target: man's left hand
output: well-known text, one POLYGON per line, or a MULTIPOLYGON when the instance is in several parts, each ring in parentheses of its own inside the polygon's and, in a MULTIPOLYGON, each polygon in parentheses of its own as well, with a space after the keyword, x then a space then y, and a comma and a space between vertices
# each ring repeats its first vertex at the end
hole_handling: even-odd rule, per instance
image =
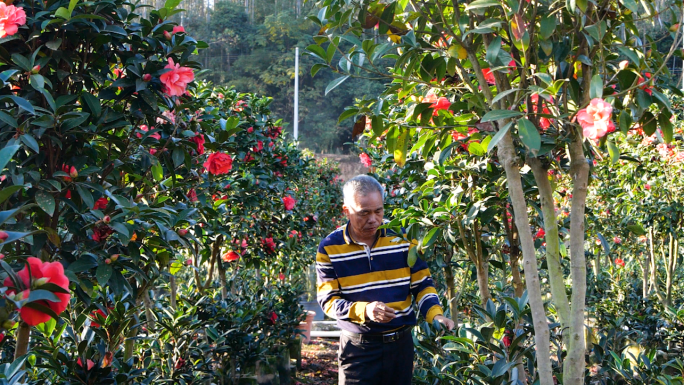
POLYGON ((434 317, 434 319, 443 325, 449 330, 453 329, 455 325, 454 321, 442 315, 438 315, 434 317))

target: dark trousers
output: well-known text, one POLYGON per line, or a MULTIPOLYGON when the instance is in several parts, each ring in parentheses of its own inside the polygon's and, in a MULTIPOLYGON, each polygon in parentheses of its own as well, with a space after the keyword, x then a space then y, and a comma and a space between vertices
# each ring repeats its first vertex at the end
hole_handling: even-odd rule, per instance
POLYGON ((377 340, 367 341, 349 336, 343 332, 340 337, 340 342, 338 355, 339 363, 339 385, 361 384, 366 385, 410 385, 412 378, 414 351, 412 335, 408 333, 396 341, 385 343, 377 340))

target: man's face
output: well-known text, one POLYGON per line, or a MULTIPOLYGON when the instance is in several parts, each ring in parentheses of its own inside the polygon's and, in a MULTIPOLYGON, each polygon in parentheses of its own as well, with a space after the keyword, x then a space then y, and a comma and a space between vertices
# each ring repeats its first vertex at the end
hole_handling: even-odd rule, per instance
POLYGON ((383 222, 384 211, 383 204, 383 199, 380 192, 375 191, 364 196, 358 194, 353 197, 352 202, 348 202, 343 205, 343 212, 349 220, 352 229, 353 235, 364 240, 373 238, 378 228, 383 222))

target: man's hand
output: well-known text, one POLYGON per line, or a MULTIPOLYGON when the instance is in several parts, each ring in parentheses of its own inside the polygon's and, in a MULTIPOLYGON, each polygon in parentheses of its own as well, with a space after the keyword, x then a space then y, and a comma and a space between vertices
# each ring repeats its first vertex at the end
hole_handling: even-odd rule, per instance
POLYGON ((385 304, 386 303, 376 301, 368 304, 365 309, 366 317, 375 322, 382 323, 386 323, 391 321, 396 317, 395 310, 385 304))
POLYGON ((434 320, 438 321, 440 323, 450 330, 452 330, 453 329, 455 325, 454 321, 442 315, 438 315, 434 317, 434 320))

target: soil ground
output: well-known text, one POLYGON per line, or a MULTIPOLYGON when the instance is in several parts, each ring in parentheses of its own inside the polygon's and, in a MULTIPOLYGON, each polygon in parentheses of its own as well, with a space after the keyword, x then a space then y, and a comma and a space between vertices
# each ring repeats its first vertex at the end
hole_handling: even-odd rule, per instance
POLYGON ((338 368, 337 355, 339 343, 339 339, 329 339, 317 338, 311 340, 311 344, 302 344, 302 354, 301 369, 296 374, 295 385, 313 384, 316 385, 326 385, 337 384, 338 380, 338 368))

